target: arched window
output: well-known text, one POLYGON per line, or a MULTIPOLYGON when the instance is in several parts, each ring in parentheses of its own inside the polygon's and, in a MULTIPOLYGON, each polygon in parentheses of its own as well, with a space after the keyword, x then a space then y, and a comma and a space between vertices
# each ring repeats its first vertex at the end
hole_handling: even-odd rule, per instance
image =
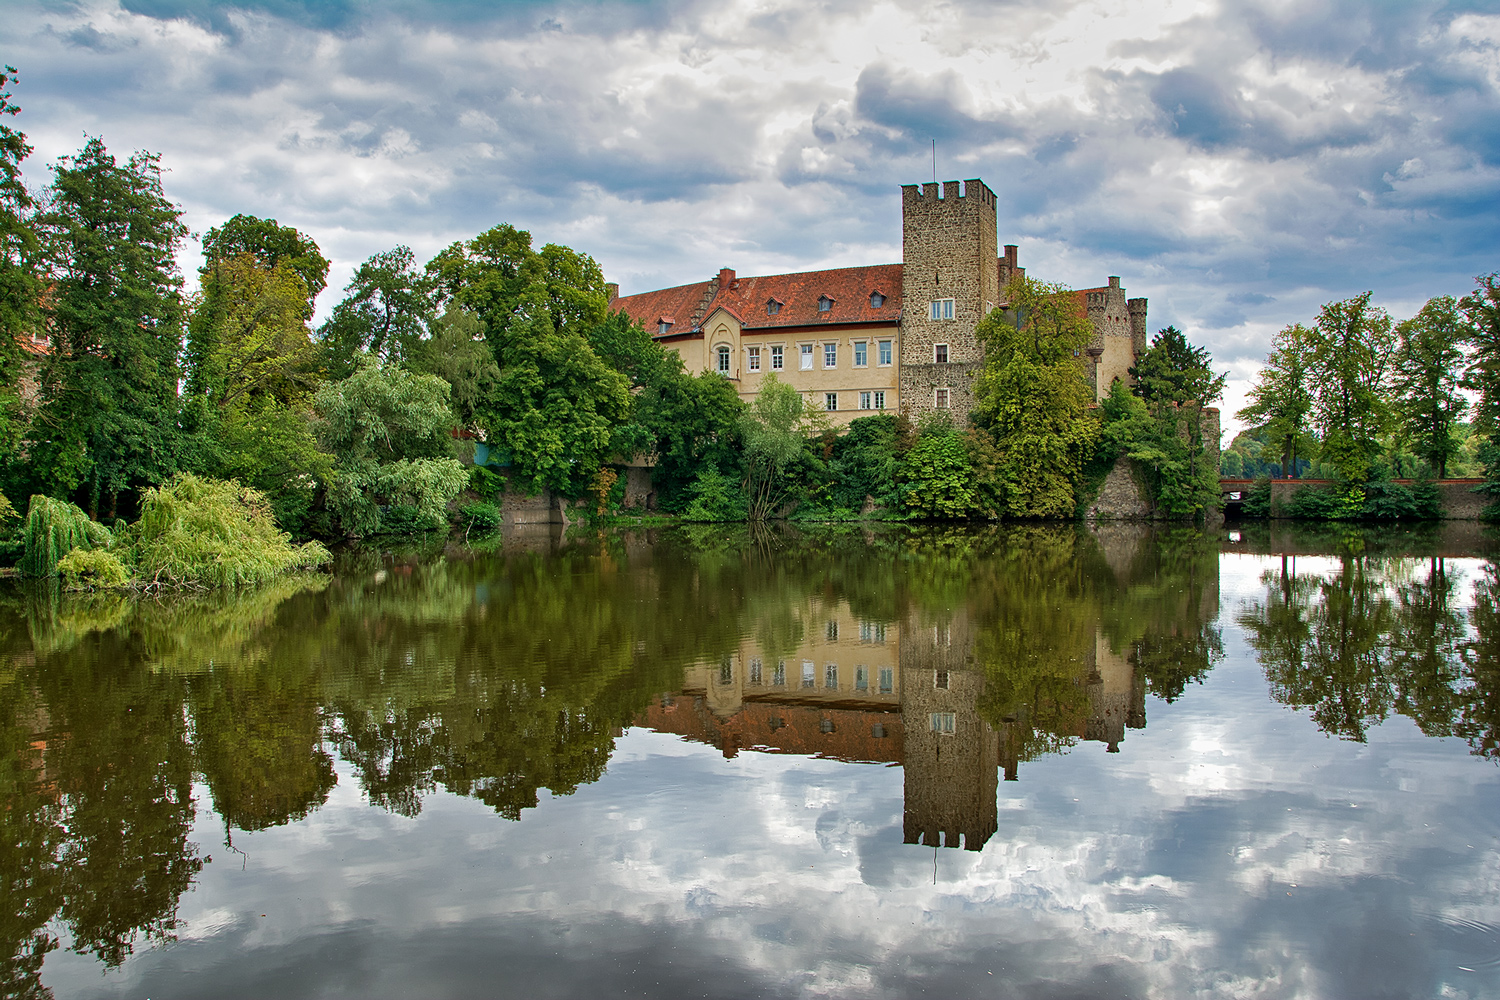
POLYGON ((717 349, 717 371, 722 374, 729 374, 730 370, 730 362, 731 352, 728 346, 721 345, 717 349))

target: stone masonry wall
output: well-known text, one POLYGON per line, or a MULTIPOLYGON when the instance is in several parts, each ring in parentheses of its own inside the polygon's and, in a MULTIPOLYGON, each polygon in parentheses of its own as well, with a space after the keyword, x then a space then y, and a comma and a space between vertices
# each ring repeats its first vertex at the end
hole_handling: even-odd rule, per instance
POLYGON ((901 408, 915 419, 935 408, 933 388, 951 388, 951 414, 960 425, 966 423, 972 396, 972 375, 983 361, 983 351, 973 331, 979 322, 1000 300, 996 200, 994 193, 977 179, 944 182, 940 198, 937 184, 909 185, 902 187, 903 227, 902 315, 900 351, 901 408), (931 319, 929 308, 933 299, 954 299, 954 319, 931 319), (948 365, 935 365, 934 346, 938 344, 948 345, 948 365), (922 375, 918 370, 924 368, 939 369, 922 375))

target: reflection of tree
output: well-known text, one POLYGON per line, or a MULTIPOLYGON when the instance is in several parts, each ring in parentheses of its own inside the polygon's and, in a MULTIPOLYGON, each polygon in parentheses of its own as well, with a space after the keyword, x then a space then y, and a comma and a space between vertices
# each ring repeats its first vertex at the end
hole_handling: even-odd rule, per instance
POLYGON ((1479 755, 1494 756, 1500 715, 1500 663, 1496 648, 1500 622, 1496 617, 1497 575, 1492 563, 1476 586, 1470 636, 1462 613, 1452 606, 1456 585, 1441 557, 1430 558, 1423 580, 1407 560, 1351 555, 1344 557, 1336 574, 1297 574, 1294 561, 1283 558, 1280 570, 1266 574, 1267 597, 1251 605, 1239 619, 1272 685, 1273 698, 1293 706, 1310 708, 1314 721, 1326 732, 1362 742, 1369 726, 1385 719, 1393 711, 1411 718, 1427 736, 1463 736, 1479 755))
MULTIPOLYGON (((38 773, 41 753, 32 746, 33 734, 45 711, 37 693, 11 676, 0 675, 0 704, 9 708, 0 712, 0 900, 0 996, 24 998, 50 997, 52 993, 40 984, 40 971, 44 956, 58 944, 45 927, 61 904, 60 872, 55 861, 62 835, 59 803, 44 777, 38 773)), ((0 651, 0 665, 9 661, 0 651)))

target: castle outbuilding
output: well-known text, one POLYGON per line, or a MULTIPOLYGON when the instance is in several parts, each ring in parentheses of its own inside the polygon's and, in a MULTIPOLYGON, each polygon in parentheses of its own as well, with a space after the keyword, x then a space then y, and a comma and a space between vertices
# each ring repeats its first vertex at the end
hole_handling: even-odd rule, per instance
MULTIPOLYGON (((741 399, 752 402, 769 373, 790 384, 838 426, 879 411, 905 412, 912 417, 944 410, 963 424, 973 404, 973 381, 985 360, 975 327, 993 308, 1005 306, 1005 287, 1022 274, 1016 244, 998 248, 997 196, 979 179, 902 187, 903 262, 759 277, 740 277, 728 267, 706 281, 621 297, 612 285, 611 309, 623 310, 681 356, 689 371, 715 371, 736 383, 741 399)), ((1130 383, 1128 370, 1146 347, 1146 298, 1127 299, 1117 276, 1104 286, 1075 292, 1094 327, 1094 340, 1080 358, 1098 399, 1106 395, 1114 378, 1130 383)))

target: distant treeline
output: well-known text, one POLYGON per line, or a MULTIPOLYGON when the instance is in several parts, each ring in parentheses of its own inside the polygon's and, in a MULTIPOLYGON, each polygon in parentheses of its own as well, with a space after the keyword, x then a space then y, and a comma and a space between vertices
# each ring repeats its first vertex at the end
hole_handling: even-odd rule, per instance
POLYGON ((1293 323, 1276 335, 1267 362, 1238 417, 1249 425, 1222 455, 1220 469, 1227 478, 1321 478, 1337 483, 1319 503, 1340 516, 1369 515, 1367 499, 1392 478, 1487 477, 1486 492, 1500 493, 1500 272, 1478 277, 1473 291, 1464 297, 1442 296, 1429 300, 1415 316, 1399 322, 1371 302, 1372 292, 1325 305, 1311 327, 1293 323))

